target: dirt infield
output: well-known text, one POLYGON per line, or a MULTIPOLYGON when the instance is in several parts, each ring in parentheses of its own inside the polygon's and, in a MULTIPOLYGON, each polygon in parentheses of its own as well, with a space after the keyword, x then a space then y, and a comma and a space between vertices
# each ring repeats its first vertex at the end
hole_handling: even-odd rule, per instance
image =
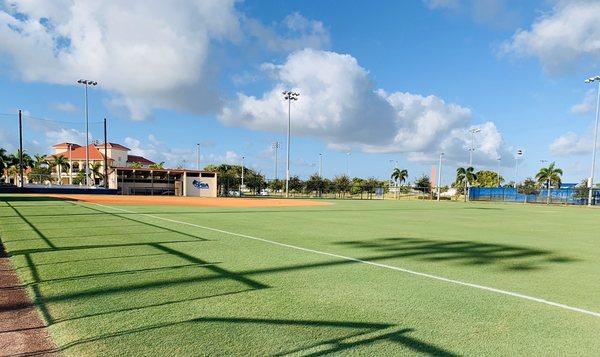
POLYGON ((25 290, 21 285, 16 273, 12 267, 9 260, 6 256, 0 242, 0 356, 59 356, 58 350, 50 338, 45 326, 34 305, 29 298, 25 290))
POLYGON ((214 207, 232 207, 236 208, 267 207, 293 207, 330 205, 332 203, 317 201, 294 199, 251 198, 215 198, 193 197, 159 196, 142 196, 98 195, 48 195, 54 197, 91 203, 125 205, 164 205, 187 206, 214 207))

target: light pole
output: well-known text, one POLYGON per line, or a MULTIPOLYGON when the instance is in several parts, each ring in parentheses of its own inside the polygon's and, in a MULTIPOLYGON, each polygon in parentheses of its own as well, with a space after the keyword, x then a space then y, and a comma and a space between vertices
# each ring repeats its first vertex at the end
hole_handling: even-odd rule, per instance
POLYGON ((289 189, 290 167, 290 148, 291 132, 290 134, 291 128, 291 100, 297 100, 300 94, 296 92, 289 91, 285 91, 282 93, 284 96, 284 100, 288 100, 288 115, 287 138, 287 142, 286 177, 286 185, 285 183, 286 198, 289 198, 289 189))
POLYGON ((278 178, 278 150, 280 147, 280 146, 279 142, 275 141, 272 145, 273 150, 274 148, 275 158, 274 156, 275 164, 275 170, 274 177, 276 181, 278 178))
MULTIPOLYGON (((547 181, 547 204, 551 203, 550 202, 550 176, 548 176, 547 181)), ((544 165, 543 164, 548 162, 548 160, 546 160, 542 159, 541 161, 540 159, 540 164, 544 165)))
POLYGON ((441 184, 442 168, 442 161, 444 154, 445 153, 441 152, 439 158, 438 170, 437 189, 437 200, 439 203, 440 199, 441 184))
POLYGON ((86 132, 86 160, 85 162, 86 186, 89 186, 89 131, 88 108, 88 86, 96 86, 97 82, 91 80, 81 79, 76 82, 85 86, 85 110, 86 132))
POLYGON ((198 142, 196 145, 196 170, 199 170, 200 168, 199 164, 200 160, 200 145, 198 142))
POLYGON ((518 180, 518 166, 519 158, 523 156, 523 152, 520 148, 519 150, 517 150, 515 158, 515 179, 514 186, 515 190, 517 188, 518 180))
POLYGON ((346 176, 349 177, 350 177, 349 172, 349 158, 351 154, 352 153, 348 152, 346 154, 346 176))
POLYGON ((597 80, 598 84, 597 104, 596 113, 595 124, 594 137, 593 152, 592 159, 591 172, 589 182, 588 206, 592 206, 593 194, 593 190, 595 169, 596 159, 596 154, 598 135, 599 120, 600 110, 600 76, 596 76, 586 80, 585 83, 591 83, 597 80))
POLYGON ((498 187, 501 187, 500 172, 501 157, 500 155, 497 159, 497 175, 498 187))
POLYGON ((471 133, 471 146, 469 150, 469 167, 472 167, 473 157, 473 153, 475 150, 475 134, 481 132, 481 129, 477 128, 473 128, 468 131, 471 133))
POLYGON ((321 153, 319 153, 319 177, 322 178, 323 161, 323 154, 321 153))
POLYGON ((244 184, 244 162, 245 156, 242 156, 241 159, 241 185, 243 188, 244 184))
MULTIPOLYGON (((398 199, 398 189, 397 180, 392 180, 391 176, 389 181, 394 183, 395 191, 395 199, 398 199)), ((394 171, 393 169, 394 172, 396 168, 397 170, 400 162, 397 160, 390 159, 389 162, 393 164, 395 163, 395 166, 393 167, 394 171)))

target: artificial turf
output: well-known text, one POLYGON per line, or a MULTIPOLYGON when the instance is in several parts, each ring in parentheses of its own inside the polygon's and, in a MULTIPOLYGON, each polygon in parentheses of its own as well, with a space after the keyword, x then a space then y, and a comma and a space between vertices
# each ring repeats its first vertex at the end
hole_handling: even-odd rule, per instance
POLYGON ((600 317, 516 297, 331 256, 179 223, 186 222, 300 247, 523 294, 600 313, 600 210, 562 206, 400 201, 333 201, 331 206, 251 209, 154 206, 122 206, 127 212, 108 207, 53 199, 0 195, 0 236, 22 281, 26 284, 53 337, 65 355, 322 355, 332 353, 352 353, 370 355, 600 355, 600 317))

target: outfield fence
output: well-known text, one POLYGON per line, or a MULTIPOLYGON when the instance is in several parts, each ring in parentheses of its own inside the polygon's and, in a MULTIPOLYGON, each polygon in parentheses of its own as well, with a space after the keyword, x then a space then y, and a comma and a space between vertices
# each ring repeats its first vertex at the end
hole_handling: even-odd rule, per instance
MULTIPOLYGON (((473 187, 469 191, 469 199, 472 201, 495 201, 508 202, 531 203, 544 203, 563 204, 584 205, 588 204, 589 188, 565 188, 546 190, 548 189, 542 189, 527 193, 521 192, 514 188, 495 188, 473 187)), ((594 205, 600 202, 600 189, 593 189, 592 202, 594 205)))

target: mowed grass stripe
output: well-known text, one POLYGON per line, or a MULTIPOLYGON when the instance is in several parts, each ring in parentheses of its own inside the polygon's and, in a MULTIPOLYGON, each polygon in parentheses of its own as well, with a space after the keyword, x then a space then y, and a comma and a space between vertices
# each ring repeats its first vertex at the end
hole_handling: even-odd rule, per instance
POLYGON ((255 240, 288 248, 337 258, 386 269, 394 270, 413 275, 444 282, 477 289, 518 298, 555 307, 591 316, 600 318, 600 312, 593 311, 548 300, 519 293, 476 284, 448 278, 403 268, 360 259, 328 252, 321 251, 289 244, 279 242, 267 239, 229 231, 197 224, 162 217, 151 214, 141 213, 117 207, 95 203, 94 205, 123 212, 144 216, 173 223, 186 225, 215 232, 238 237, 255 240))

